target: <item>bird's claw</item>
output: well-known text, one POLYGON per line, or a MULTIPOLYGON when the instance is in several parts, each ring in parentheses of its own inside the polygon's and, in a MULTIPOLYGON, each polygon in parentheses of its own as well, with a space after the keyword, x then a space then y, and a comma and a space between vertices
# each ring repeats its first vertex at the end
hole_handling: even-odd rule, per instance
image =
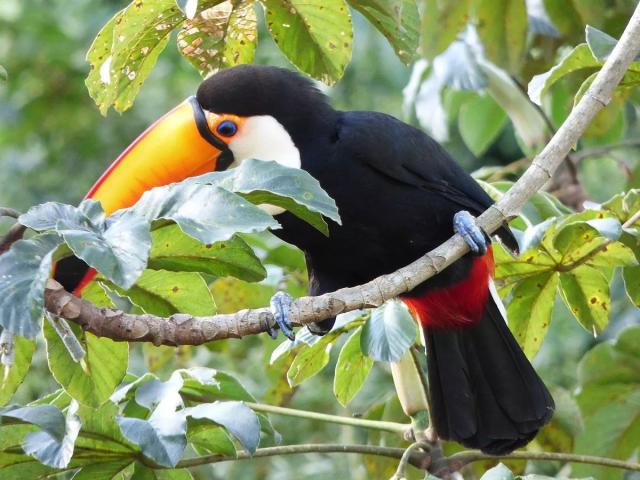
POLYGON ((475 217, 471 215, 468 211, 459 211, 454 215, 453 222, 454 231, 462 236, 465 241, 469 246, 473 253, 477 255, 484 255, 487 251, 489 242, 485 234, 476 224, 475 217))
MULTIPOLYGON (((270 304, 270 309, 277 325, 284 335, 291 341, 295 340, 295 334, 289 321, 290 307, 293 299, 287 292, 279 291, 271 297, 270 304)), ((269 327, 268 332, 273 339, 277 338, 277 331, 274 327, 269 327)))

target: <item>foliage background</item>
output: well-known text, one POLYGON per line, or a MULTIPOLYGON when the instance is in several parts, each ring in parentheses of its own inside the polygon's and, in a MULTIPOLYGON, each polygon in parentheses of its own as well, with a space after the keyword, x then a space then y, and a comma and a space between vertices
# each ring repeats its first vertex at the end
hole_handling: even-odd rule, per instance
MULTIPOLYGON (((126 1, 3 0, 0 4, 0 64, 8 70, 9 80, 0 84, 0 204, 24 211, 31 205, 51 200, 77 204, 97 176, 148 124, 196 90, 201 78, 171 43, 146 82, 133 107, 124 115, 111 113, 104 119, 85 90, 84 80, 88 69, 84 56, 95 34, 117 10, 127 5, 126 1)), ((198 365, 233 372, 256 398, 268 403, 344 415, 362 415, 403 422, 404 417, 396 398, 390 374, 385 366, 377 362, 364 387, 347 409, 340 406, 333 396, 333 371, 339 349, 334 347, 328 367, 299 387, 289 388, 285 375, 292 357, 267 366, 270 355, 278 343, 263 335, 236 341, 221 342, 209 348, 154 348, 147 345, 133 345, 129 371, 139 375, 149 370, 165 378, 176 368, 198 365)), ((413 107, 403 109, 403 91, 413 71, 399 60, 385 39, 356 12, 353 59, 340 83, 326 90, 336 107, 347 110, 379 110, 402 118, 416 125, 420 124, 413 107)), ((638 311, 626 299, 620 277, 613 280, 611 323, 596 339, 580 327, 561 301, 556 297, 552 326, 534 362, 543 379, 561 396, 577 388, 578 360, 596 344, 615 337, 622 328, 638 321, 638 311)), ((304 455, 216 465, 194 471, 197 478, 310 478, 386 478, 392 473, 396 462, 357 456, 304 455)), ((296 251, 281 245, 271 236, 253 239, 265 257, 271 256, 268 278, 259 286, 220 281, 212 286, 219 312, 234 311, 241 307, 263 306, 279 284, 285 283, 294 294, 306 290, 303 261, 296 251)), ((473 153, 463 138, 457 115, 462 105, 480 97, 477 92, 448 93, 449 137, 445 145, 469 171, 490 165, 505 166, 523 157, 523 150, 514 136, 514 126, 505 119, 488 146, 473 153)), ((548 70, 557 59, 558 45, 575 45, 583 40, 583 25, 589 23, 617 37, 626 23, 635 2, 592 2, 585 2, 573 30, 561 39, 540 39, 519 78, 526 84, 533 74, 548 70)), ((578 175, 589 199, 602 202, 618 192, 640 186, 640 149, 627 148, 581 161, 578 175)), ((273 416, 271 421, 288 443, 380 441, 384 444, 402 444, 397 439, 307 420, 273 416)), ((591 147, 640 137, 637 103, 628 102, 590 131, 581 147, 591 147)), ((38 348, 33 367, 13 400, 23 405, 58 388, 47 369, 43 348, 38 348)), ((552 121, 556 126, 561 122, 583 77, 569 75, 553 90, 552 121)), ((262 29, 255 62, 288 66, 289 64, 262 29)), ((555 465, 536 465, 543 472, 555 475, 555 465)), ((502 113, 488 122, 499 124, 502 113)), ((481 128, 481 118, 472 127, 481 128)))

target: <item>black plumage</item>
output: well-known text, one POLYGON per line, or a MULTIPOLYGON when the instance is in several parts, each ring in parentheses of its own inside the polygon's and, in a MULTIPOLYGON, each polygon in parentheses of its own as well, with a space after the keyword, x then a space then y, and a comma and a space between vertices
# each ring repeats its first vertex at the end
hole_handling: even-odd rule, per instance
MULTIPOLYGON (((404 266, 443 242, 453 234, 453 215, 463 209, 477 216, 493 203, 490 197, 447 153, 439 144, 422 132, 388 115, 372 112, 341 112, 332 109, 322 94, 307 80, 295 73, 274 67, 244 66, 213 76, 200 87, 197 97, 205 109, 242 115, 268 114, 275 117, 288 131, 301 153, 302 168, 312 174, 336 201, 342 218, 342 227, 330 221, 330 234, 327 238, 289 213, 277 216, 284 229, 273 232, 284 240, 300 247, 306 255, 310 277, 310 294, 321 294, 338 288, 360 284, 404 266)), ((503 454, 526 444, 551 417, 554 406, 551 396, 510 333, 496 304, 489 294, 481 320, 469 328, 452 330, 426 329, 426 339, 433 421, 440 436, 489 453, 503 454)), ((474 260, 473 255, 467 255, 410 293, 418 295, 454 285, 467 277, 474 260)), ((497 233, 506 244, 515 250, 517 245, 509 229, 503 226, 497 233)), ((318 332, 328 331, 332 323, 331 319, 311 328, 318 332)))

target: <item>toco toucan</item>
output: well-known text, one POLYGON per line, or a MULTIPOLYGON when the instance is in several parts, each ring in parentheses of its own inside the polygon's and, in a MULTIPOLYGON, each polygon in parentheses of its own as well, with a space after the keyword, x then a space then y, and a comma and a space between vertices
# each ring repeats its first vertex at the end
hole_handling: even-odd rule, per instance
MULTIPOLYGON (((493 202, 480 186, 431 137, 391 116, 376 112, 335 110, 310 80, 287 69, 246 65, 223 70, 206 79, 193 96, 149 127, 106 171, 86 196, 100 201, 107 214, 135 203, 145 190, 211 171, 233 168, 246 159, 273 160, 289 167, 302 168, 312 175, 337 203, 343 225, 330 221, 328 238, 290 213, 273 210, 283 228, 273 233, 304 251, 309 273, 309 294, 315 295, 361 284, 406 265, 448 239, 455 232, 460 233, 474 250, 434 277, 401 297, 423 327, 426 345, 432 422, 439 437, 493 454, 504 454, 528 443, 553 415, 554 401, 506 326, 505 312, 492 282, 493 258, 488 240, 475 224, 472 216, 482 213, 493 202)), ((67 289, 78 291, 93 275, 74 258, 60 261, 55 275, 67 289)), ((282 330, 290 332, 286 320, 287 298, 281 295, 271 302, 282 330)), ((518 246, 506 225, 498 233, 504 243, 514 249, 518 246)), ((309 326, 314 333, 324 334, 332 327, 333 319, 309 326)))

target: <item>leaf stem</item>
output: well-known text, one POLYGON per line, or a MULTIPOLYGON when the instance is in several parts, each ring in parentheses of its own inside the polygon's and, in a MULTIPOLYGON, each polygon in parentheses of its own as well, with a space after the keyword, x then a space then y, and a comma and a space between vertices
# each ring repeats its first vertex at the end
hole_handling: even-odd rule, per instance
POLYGON ((255 411, 300 418, 306 418, 306 419, 368 429, 402 434, 410 427, 410 425, 401 423, 371 420, 333 415, 275 406, 249 402, 245 402, 249 407, 255 411))

